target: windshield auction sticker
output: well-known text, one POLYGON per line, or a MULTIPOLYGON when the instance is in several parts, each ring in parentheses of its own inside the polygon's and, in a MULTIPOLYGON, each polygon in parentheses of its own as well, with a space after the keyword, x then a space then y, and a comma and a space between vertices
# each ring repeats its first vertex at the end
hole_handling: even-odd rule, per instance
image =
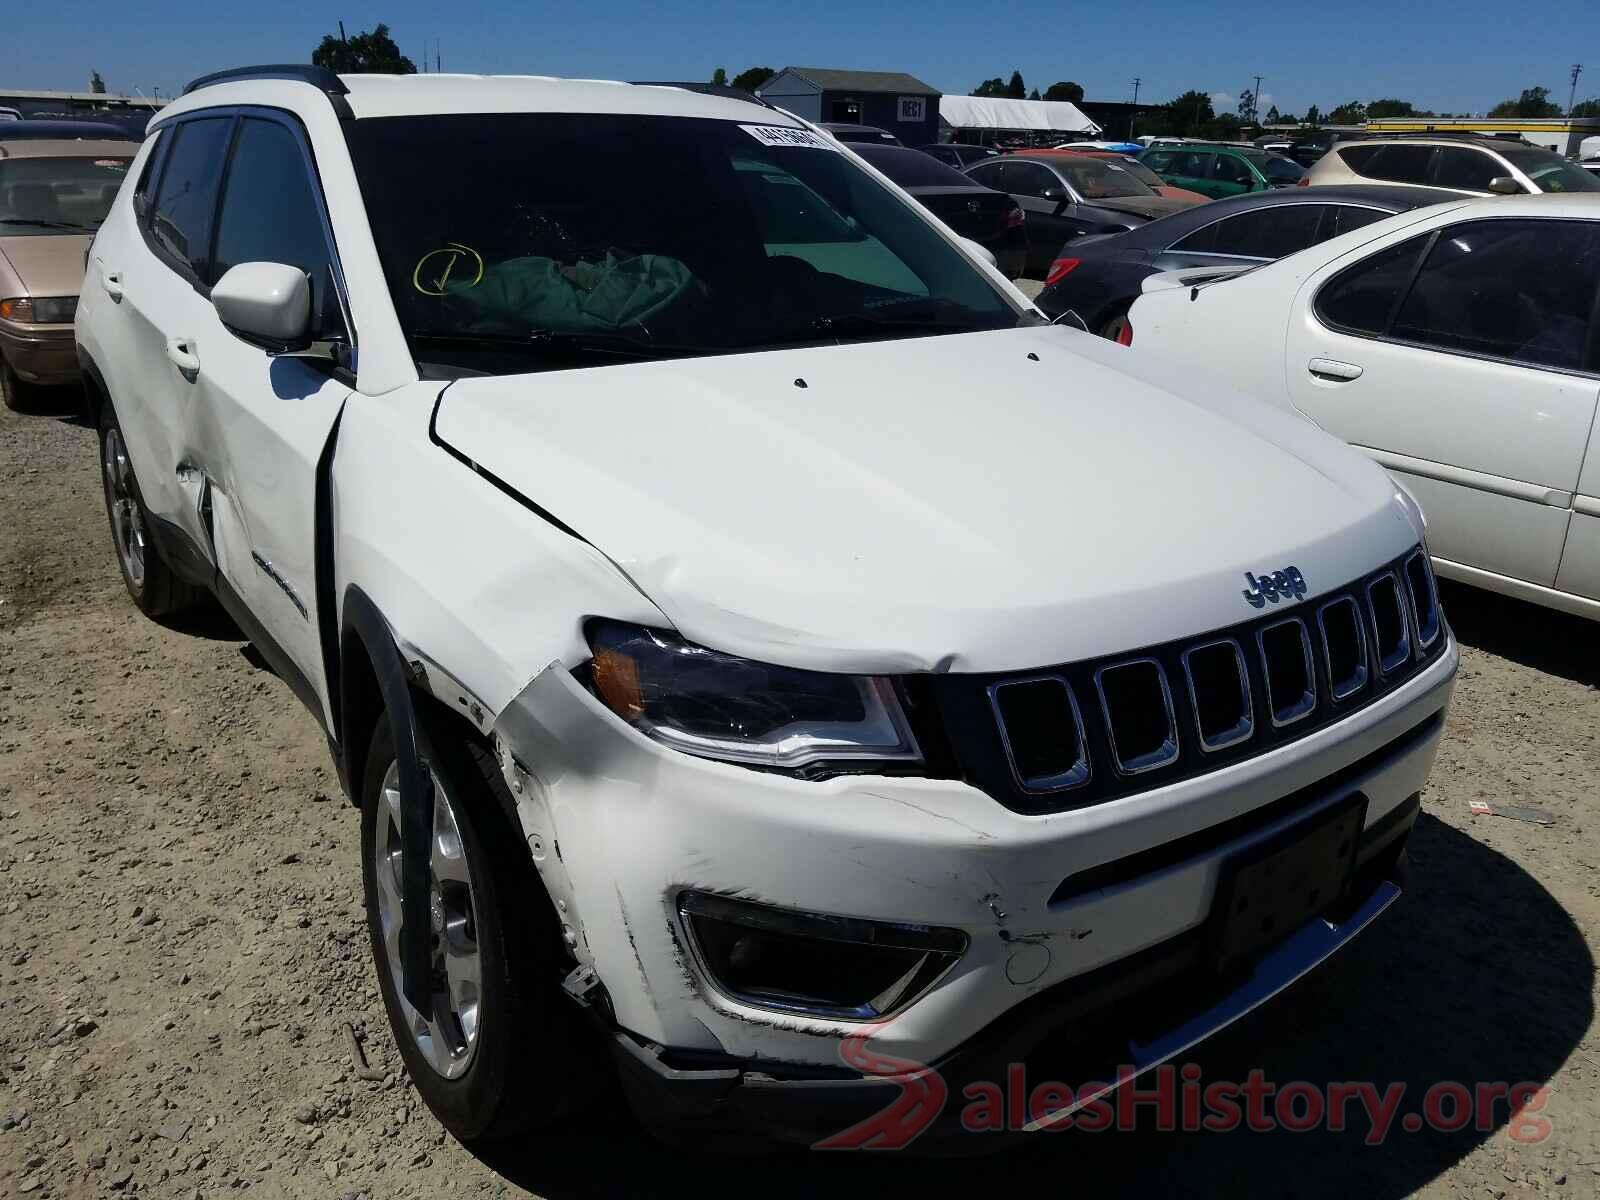
POLYGON ((811 148, 838 151, 837 147, 832 138, 799 128, 752 125, 740 125, 742 129, 757 141, 767 146, 811 148))

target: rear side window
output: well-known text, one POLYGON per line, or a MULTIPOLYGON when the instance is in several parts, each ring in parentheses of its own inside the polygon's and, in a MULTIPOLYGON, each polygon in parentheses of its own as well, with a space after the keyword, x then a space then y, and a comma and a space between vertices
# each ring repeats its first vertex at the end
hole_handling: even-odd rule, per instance
MULTIPOLYGON (((1427 182, 1430 163, 1434 153, 1434 147, 1429 146, 1395 143, 1375 147, 1363 166, 1355 168, 1363 175, 1387 181, 1411 184, 1423 184, 1427 182)), ((1351 152, 1341 151, 1349 163, 1351 152)))
POLYGON ((172 142, 153 208, 150 233, 159 247, 178 264, 188 268, 197 278, 206 279, 208 252, 219 179, 232 123, 231 117, 197 119, 180 124, 171 133, 172 142))
POLYGON ((1333 205, 1328 208, 1328 220, 1324 222, 1319 241, 1329 239, 1365 226, 1393 214, 1381 210, 1351 205, 1333 205))
POLYGON ((1369 145, 1337 149, 1337 155, 1354 171, 1361 174, 1368 174, 1367 166, 1381 147, 1369 145))
POLYGON ((147 215, 154 190, 160 176, 161 164, 171 140, 165 128, 152 135, 152 146, 136 184, 133 200, 136 214, 142 219, 147 215))
POLYGON ((1509 173, 1495 158, 1482 151, 1461 147, 1440 147, 1434 163, 1432 182, 1435 186, 1487 192, 1492 178, 1509 173))
POLYGON ((1492 219, 1455 225, 1441 230, 1393 324, 1392 337, 1433 347, 1509 359, 1530 365, 1575 369, 1583 367, 1585 342, 1600 277, 1600 223, 1580 221, 1492 219))
POLYGON ((1324 323, 1350 332, 1378 335, 1387 331, 1390 320, 1414 273, 1417 261, 1430 235, 1421 235, 1384 250, 1344 270, 1322 288, 1315 300, 1315 312, 1324 323))
POLYGON ((1168 173, 1185 177, 1203 178, 1209 173, 1211 154, 1188 152, 1175 153, 1168 173))
POLYGON ((1275 259, 1309 246, 1315 240, 1324 207, 1316 204, 1290 204, 1269 207, 1229 218, 1219 223, 1212 252, 1275 259))
POLYGON ((980 164, 966 171, 967 177, 983 185, 997 190, 1009 192, 1007 172, 1011 164, 1002 162, 980 164))
POLYGON ((214 260, 204 278, 211 285, 231 268, 243 262, 274 262, 295 266, 306 272, 311 282, 314 336, 328 336, 343 329, 331 262, 332 257, 321 215, 318 191, 308 172, 297 136, 286 126, 272 121, 245 118, 240 124, 218 221, 214 260))

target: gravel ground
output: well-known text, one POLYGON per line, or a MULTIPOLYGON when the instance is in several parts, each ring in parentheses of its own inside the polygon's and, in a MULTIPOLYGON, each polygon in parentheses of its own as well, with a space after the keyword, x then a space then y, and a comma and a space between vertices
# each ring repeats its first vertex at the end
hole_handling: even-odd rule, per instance
POLYGON ((1546 1083, 1549 1136, 1528 1144, 1510 1138, 1502 1105, 1489 1132, 1393 1132, 1382 1148, 1367 1148, 1362 1119, 1342 1132, 1162 1134, 1145 1121, 1133 1132, 1046 1137, 1006 1158, 936 1162, 886 1154, 727 1159, 657 1148, 612 1101, 581 1122, 482 1159, 445 1137, 399 1072, 372 977, 361 910, 355 811, 342 801, 318 726, 222 617, 167 628, 142 619, 124 595, 105 527, 92 432, 66 419, 0 414, 0 1195, 217 1197, 241 1188, 269 1196, 662 1195, 747 1190, 753 1168, 768 1195, 877 1195, 907 1186, 934 1193, 1006 1185, 1009 1190, 1397 1196, 1600 1195, 1600 1036, 1596 1036, 1594 951, 1600 932, 1600 751, 1595 626, 1461 590, 1445 599, 1466 646, 1458 694, 1413 844, 1414 886, 1403 904, 1327 969, 1203 1048, 1196 1060, 1206 1079, 1240 1079, 1254 1066, 1276 1080, 1405 1082, 1408 1112, 1427 1085, 1444 1080, 1546 1083), (1476 798, 1547 809, 1551 826, 1468 814, 1476 798), (346 1021, 360 1034, 381 1082, 358 1079, 344 1036, 346 1021))

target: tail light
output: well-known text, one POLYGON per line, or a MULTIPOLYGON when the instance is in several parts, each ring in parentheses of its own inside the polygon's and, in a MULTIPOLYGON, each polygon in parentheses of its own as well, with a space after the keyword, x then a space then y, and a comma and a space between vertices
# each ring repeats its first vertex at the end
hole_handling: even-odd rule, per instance
POLYGON ((1051 286, 1058 282, 1080 265, 1081 260, 1068 257, 1061 257, 1053 261, 1045 279, 1045 286, 1051 286))
POLYGON ((1125 315, 1116 337, 1117 343, 1124 346, 1131 346, 1133 339, 1133 331, 1130 318, 1125 315))
POLYGON ((1004 227, 1008 229, 1023 226, 1025 222, 1025 212, 1020 206, 1014 204, 1006 213, 1004 227))
POLYGON ((1296 182, 1295 186, 1302 187, 1306 187, 1310 186, 1309 175, 1302 175, 1296 182))

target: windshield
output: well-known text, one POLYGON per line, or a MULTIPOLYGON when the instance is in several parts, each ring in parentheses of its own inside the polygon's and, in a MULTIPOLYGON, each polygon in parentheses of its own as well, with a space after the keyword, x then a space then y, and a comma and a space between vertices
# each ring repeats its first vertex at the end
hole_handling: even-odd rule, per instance
POLYGON ((1165 186, 1164 181, 1150 168, 1144 164, 1135 160, 1129 159, 1124 161, 1119 161, 1115 164, 1152 190, 1165 186))
POLYGON ((862 158, 902 187, 954 187, 971 189, 977 186, 976 181, 919 150, 887 146, 858 145, 852 147, 862 158))
POLYGON ((346 133, 399 320, 424 371, 506 374, 801 344, 1004 328, 1039 319, 1012 304, 902 196, 863 172, 831 139, 791 126, 641 115, 538 113, 369 118, 348 123, 346 133))
POLYGON ((1496 146, 1496 150, 1510 163, 1525 174, 1541 192, 1551 193, 1600 191, 1600 180, 1578 165, 1552 152, 1533 148, 1504 148, 1496 146))
POLYGON ((91 158, 53 157, 16 158, 0 161, 0 236, 43 236, 96 231, 107 215, 129 167, 130 159, 103 156, 91 158))
POLYGON ((1052 165, 1067 178, 1076 192, 1086 200, 1156 195, 1152 187, 1145 184, 1123 162, 1072 155, 1062 155, 1052 160, 1052 165))

